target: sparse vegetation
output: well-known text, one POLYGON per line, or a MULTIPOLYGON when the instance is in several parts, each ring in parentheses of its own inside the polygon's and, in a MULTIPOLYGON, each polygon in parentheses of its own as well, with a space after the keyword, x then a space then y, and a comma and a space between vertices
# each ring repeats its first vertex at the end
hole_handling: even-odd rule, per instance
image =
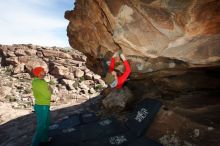
POLYGON ((49 83, 49 85, 55 85, 56 84, 54 80, 50 80, 49 83))
POLYGON ((95 86, 95 90, 102 90, 103 88, 104 87, 100 84, 99 84, 95 86))
POLYGON ((84 77, 80 77, 79 80, 79 82, 81 82, 85 80, 85 78, 84 77))
POLYGON ((76 80, 72 85, 75 89, 76 88, 78 87, 79 81, 76 80))

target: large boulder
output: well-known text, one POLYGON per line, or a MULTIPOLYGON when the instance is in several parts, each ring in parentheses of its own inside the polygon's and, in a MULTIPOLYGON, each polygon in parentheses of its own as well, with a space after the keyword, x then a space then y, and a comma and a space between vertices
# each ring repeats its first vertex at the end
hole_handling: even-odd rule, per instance
MULTIPOLYGON (((88 64, 91 69, 94 68, 95 64, 94 60, 100 57, 101 54, 107 54, 107 52, 112 52, 116 48, 122 48, 123 52, 128 56, 134 56, 130 60, 130 62, 140 63, 138 57, 144 57, 145 63, 148 58, 166 57, 183 61, 188 63, 193 66, 204 65, 214 65, 219 64, 220 56, 220 51, 219 47, 220 41, 220 28, 219 24, 220 14, 220 6, 218 0, 207 0, 201 1, 191 0, 181 1, 169 0, 165 1, 153 0, 137 0, 133 1, 121 0, 95 0, 91 1, 85 0, 76 0, 75 7, 73 11, 66 11, 65 17, 70 22, 67 29, 70 45, 75 48, 85 53, 89 62, 88 64)), ((139 70, 133 69, 134 72, 139 72, 139 70)))
POLYGON ((61 65, 55 65, 51 72, 52 75, 58 76, 62 76, 69 75, 69 69, 61 65))
POLYGON ((39 66, 43 67, 46 72, 48 72, 49 71, 48 66, 46 62, 39 58, 36 58, 32 57, 27 61, 26 65, 25 65, 28 71, 31 72, 32 69, 36 67, 40 67, 39 66))
POLYGON ((102 101, 102 103, 105 108, 106 109, 113 112, 118 112, 124 110, 129 104, 130 106, 133 100, 134 102, 134 96, 133 96, 131 91, 126 87, 123 87, 125 88, 119 90, 117 89, 114 90, 107 95, 102 101))

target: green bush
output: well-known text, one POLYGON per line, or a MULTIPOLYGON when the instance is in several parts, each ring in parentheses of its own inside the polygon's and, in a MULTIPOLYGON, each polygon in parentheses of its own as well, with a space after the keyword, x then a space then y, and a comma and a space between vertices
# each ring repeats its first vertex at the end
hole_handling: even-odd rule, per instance
POLYGON ((103 86, 100 84, 99 84, 95 86, 95 90, 99 90, 103 89, 103 86))
POLYGON ((85 78, 84 77, 80 77, 79 80, 79 82, 81 82, 85 80, 85 78))

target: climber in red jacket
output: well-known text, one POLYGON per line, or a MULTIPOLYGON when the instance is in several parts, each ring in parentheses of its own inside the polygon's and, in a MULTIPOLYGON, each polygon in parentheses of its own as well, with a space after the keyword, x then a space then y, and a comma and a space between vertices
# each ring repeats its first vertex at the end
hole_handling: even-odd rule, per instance
POLYGON ((104 80, 105 80, 105 82, 109 85, 110 85, 111 88, 121 89, 123 85, 127 79, 131 72, 131 69, 129 64, 123 53, 122 54, 121 50, 120 50, 115 53, 114 54, 111 59, 110 65, 109 66, 109 70, 104 80), (122 75, 118 76, 117 75, 116 71, 114 71, 115 63, 115 58, 119 55, 122 60, 125 67, 125 71, 124 72, 122 75))

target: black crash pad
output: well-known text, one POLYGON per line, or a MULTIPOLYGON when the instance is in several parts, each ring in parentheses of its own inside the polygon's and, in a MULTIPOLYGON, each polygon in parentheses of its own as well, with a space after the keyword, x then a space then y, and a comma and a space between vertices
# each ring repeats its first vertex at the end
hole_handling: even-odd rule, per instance
POLYGON ((96 116, 95 113, 87 112, 89 113, 84 113, 80 114, 80 116, 82 124, 85 124, 97 121, 99 120, 99 117, 96 116))
POLYGON ((131 134, 133 133, 128 132, 124 132, 126 133, 123 133, 115 135, 105 137, 101 139, 99 138, 95 140, 91 141, 88 141, 81 144, 81 146, 116 146, 114 145, 122 146, 126 146, 130 143, 132 143, 136 138, 131 134))
POLYGON ((134 110, 130 115, 128 118, 128 122, 127 120, 126 123, 125 123, 129 130, 131 130, 133 134, 134 134, 138 137, 139 137, 144 134, 149 127, 160 108, 161 104, 159 101, 151 99, 146 99, 136 106, 134 110))
POLYGON ((62 120, 55 123, 51 125, 48 132, 50 137, 54 137, 52 136, 57 135, 63 134, 62 132, 63 130, 75 127, 81 124, 80 117, 80 115, 79 114, 75 114, 73 115, 67 116, 62 120))
POLYGON ((51 146, 66 145, 77 145, 81 144, 79 143, 85 141, 101 139, 108 136, 114 135, 128 131, 127 127, 119 122, 114 118, 105 118, 107 119, 102 119, 95 122, 85 124, 75 127, 71 127, 63 129, 57 129, 56 131, 52 131, 57 133, 50 134, 50 135, 54 140, 51 146))
POLYGON ((163 146, 163 145, 155 141, 145 137, 141 137, 143 138, 139 138, 134 141, 131 143, 126 146, 163 146))
POLYGON ((92 140, 102 138, 111 135, 115 135, 124 132, 128 130, 127 127, 126 127, 115 119, 116 118, 105 118, 107 119, 102 119, 96 122, 91 123, 84 125, 81 126, 82 134, 82 140, 84 141, 88 140, 92 140))
POLYGON ((53 139, 50 145, 51 146, 66 146, 70 145, 69 146, 73 145, 76 146, 80 145, 81 141, 82 141, 81 138, 81 130, 79 126, 76 128, 71 128, 63 129, 60 131, 59 132, 61 133, 52 136, 53 139))

